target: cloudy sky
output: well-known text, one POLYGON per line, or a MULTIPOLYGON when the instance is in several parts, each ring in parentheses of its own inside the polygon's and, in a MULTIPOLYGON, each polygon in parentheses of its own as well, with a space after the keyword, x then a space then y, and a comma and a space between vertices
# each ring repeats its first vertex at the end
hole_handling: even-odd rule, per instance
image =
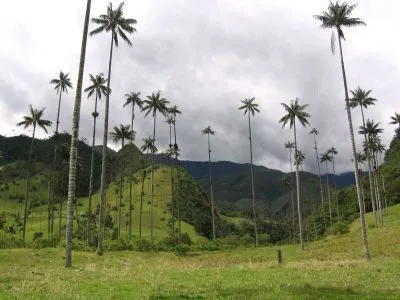
MULTIPOLYGON (((210 124, 217 133, 213 141, 213 159, 249 162, 247 120, 238 109, 241 99, 255 96, 261 111, 253 120, 254 157, 255 163, 283 170, 289 169, 288 154, 282 145, 293 136, 288 128, 282 129, 278 122, 284 112, 280 103, 299 97, 301 104, 309 103, 310 123, 320 131, 319 141, 321 152, 333 145, 338 149, 338 171, 352 170, 348 127, 344 106, 344 94, 338 55, 333 56, 330 49, 330 31, 320 29, 318 22, 311 17, 327 8, 328 0, 285 0, 202 0, 127 0, 124 14, 137 20, 137 33, 131 36, 132 48, 121 42, 114 55, 111 84, 112 90, 110 114, 110 126, 130 122, 130 111, 122 106, 125 94, 134 91, 147 95, 158 90, 184 113, 177 121, 178 141, 183 159, 207 160, 206 138, 201 135, 201 129, 210 124)), ((23 133, 32 134, 14 126, 26 112, 29 104, 39 108, 46 107, 46 117, 56 123, 57 96, 48 82, 62 71, 70 73, 74 87, 76 83, 85 4, 84 0, 14 0, 4 2, 0 11, 0 35, 3 41, 0 50, 0 134, 8 136, 23 133)), ((400 3, 396 0, 360 0, 354 15, 365 20, 369 26, 346 30, 344 49, 349 88, 354 89, 358 86, 372 90, 379 103, 366 112, 367 117, 379 122, 385 130, 383 137, 385 144, 389 144, 395 129, 388 124, 390 116, 400 110, 397 89, 400 76, 400 43, 397 38, 400 21, 398 14, 400 3)), ((84 87, 88 85, 88 74, 107 73, 109 42, 108 34, 89 38, 86 59, 84 87)), ((310 128, 299 128, 299 146, 306 154, 305 170, 317 171, 310 128)), ((93 100, 85 97, 82 106, 80 137, 91 139, 93 100)), ((75 91, 63 96, 60 129, 71 131, 71 117, 75 91)), ((152 133, 152 120, 138 113, 135 128, 137 135, 136 144, 140 146, 142 139, 152 133)), ((157 124, 157 142, 160 149, 168 145, 168 127, 161 119, 157 124)), ((92 0, 92 18, 105 12, 108 0, 92 0)), ((101 103, 97 142, 101 143, 104 101, 101 103)), ((358 110, 353 112, 354 124, 359 127, 361 120, 358 110)))

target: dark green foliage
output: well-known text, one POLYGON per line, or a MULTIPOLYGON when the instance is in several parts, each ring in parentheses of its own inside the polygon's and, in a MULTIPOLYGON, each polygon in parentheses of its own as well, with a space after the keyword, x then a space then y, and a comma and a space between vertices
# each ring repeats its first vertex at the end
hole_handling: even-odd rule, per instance
POLYGON ((48 248, 50 247, 52 248, 56 247, 60 244, 60 240, 59 238, 55 236, 51 236, 51 237, 44 238, 46 237, 41 237, 34 239, 33 238, 32 247, 38 249, 44 248, 48 248))
POLYGON ((392 140, 389 148, 385 155, 385 162, 381 168, 383 172, 384 176, 387 198, 390 204, 400 203, 400 130, 397 128, 395 135, 392 140))
POLYGON ((3 231, 0 230, 0 249, 4 249, 19 248, 26 246, 25 245, 24 241, 18 235, 7 233, 3 231))
POLYGON ((342 222, 338 222, 334 224, 333 224, 332 228, 330 228, 327 232, 328 235, 339 235, 344 234, 349 232, 350 228, 349 224, 342 222))

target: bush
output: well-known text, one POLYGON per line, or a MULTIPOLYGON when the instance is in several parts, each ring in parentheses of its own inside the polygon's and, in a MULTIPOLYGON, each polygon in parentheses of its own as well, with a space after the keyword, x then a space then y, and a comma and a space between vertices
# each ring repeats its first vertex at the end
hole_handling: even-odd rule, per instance
POLYGON ((133 250, 134 246, 132 242, 124 239, 125 238, 117 238, 119 239, 111 240, 104 240, 104 249, 107 251, 116 251, 133 250))
POLYGON ((263 234, 258 234, 258 241, 259 245, 267 245, 271 243, 271 238, 269 234, 267 233, 261 233, 263 234))
POLYGON ((188 254, 191 250, 190 246, 185 244, 180 244, 176 246, 175 245, 174 249, 177 255, 184 256, 188 254))
POLYGON ((249 245, 254 244, 254 239, 251 235, 247 233, 248 234, 246 234, 240 238, 240 244, 243 245, 249 245))
MULTIPOLYGON (((75 238, 73 239, 72 240, 72 249, 76 251, 94 251, 94 249, 89 247, 87 247, 86 242, 79 240, 75 238)), ((66 246, 65 239, 64 239, 58 244, 62 247, 65 248, 66 246)))
POLYGON ((338 222, 334 224, 333 225, 327 232, 328 235, 339 235, 343 234, 348 233, 350 228, 349 224, 347 224, 342 222, 338 222))
POLYGON ((144 239, 140 239, 135 241, 135 245, 134 246, 135 250, 143 252, 153 251, 157 251, 157 247, 152 241, 144 239))
POLYGON ((19 236, 12 234, 7 233, 3 231, 0 231, 0 249, 20 248, 25 247, 24 242, 19 236))
POLYGON ((46 237, 38 237, 33 239, 32 246, 34 248, 39 249, 51 247, 53 248, 57 247, 60 243, 60 239, 57 237, 51 236, 53 237, 44 238, 46 237))
POLYGON ((35 232, 33 236, 33 241, 35 241, 35 240, 43 237, 43 232, 35 232))
POLYGON ((230 234, 220 239, 221 246, 222 245, 233 246, 235 247, 239 245, 240 243, 239 244, 240 237, 238 235, 234 234, 230 234))

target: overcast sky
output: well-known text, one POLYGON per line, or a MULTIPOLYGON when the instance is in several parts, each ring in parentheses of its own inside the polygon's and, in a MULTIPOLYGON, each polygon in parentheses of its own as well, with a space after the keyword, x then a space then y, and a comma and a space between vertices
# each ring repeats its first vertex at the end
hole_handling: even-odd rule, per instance
MULTIPOLYGON (((255 163, 286 171, 289 167, 287 150, 283 146, 287 140, 293 139, 289 128, 282 129, 278 122, 284 112, 280 103, 299 98, 301 104, 309 103, 310 123, 319 130, 320 153, 332 145, 338 149, 337 168, 339 172, 352 169, 348 126, 344 106, 344 93, 338 52, 334 57, 330 49, 331 31, 319 29, 319 23, 311 17, 327 8, 328 0, 285 0, 202 0, 127 0, 124 13, 126 17, 137 19, 136 33, 130 37, 134 47, 129 47, 122 42, 114 54, 111 84, 110 128, 121 123, 130 124, 130 110, 122 107, 127 92, 141 92, 144 96, 158 90, 184 113, 177 119, 178 141, 183 159, 207 160, 206 137, 201 135, 201 130, 209 124, 218 133, 213 140, 213 159, 249 162, 249 153, 247 120, 238 109, 241 100, 246 97, 255 97, 261 112, 252 119, 255 163)), ((48 81, 58 76, 59 71, 70 72, 73 84, 76 85, 82 30, 86 0, 15 0, 3 1, 0 13, 0 35, 2 39, 0 50, 0 134, 8 136, 23 133, 32 134, 14 126, 27 111, 29 103, 38 108, 46 107, 45 117, 56 123, 57 97, 48 81)), ((354 15, 367 21, 368 27, 345 29, 344 56, 350 89, 361 88, 373 90, 373 96, 379 100, 376 106, 367 110, 366 116, 380 122, 384 129, 383 140, 388 145, 394 133, 394 128, 388 124, 390 116, 400 110, 397 89, 400 76, 400 44, 398 37, 400 3, 396 0, 360 0, 354 15)), ((84 85, 88 86, 88 74, 107 73, 109 44, 109 35, 103 34, 88 39, 84 85)), ((305 170, 316 171, 315 156, 310 128, 298 128, 298 146, 306 153, 305 170)), ((83 97, 80 136, 91 140, 93 99, 83 97)), ((60 131, 71 131, 73 101, 75 90, 63 96, 60 131)), ((136 144, 140 147, 142 138, 152 134, 152 120, 138 113, 135 125, 137 133, 136 144)), ((157 146, 164 149, 168 143, 168 128, 161 118, 157 124, 157 146)), ((105 13, 108 1, 92 0, 92 18, 105 13)), ((105 102, 101 101, 96 143, 101 143, 105 102)), ((359 109, 353 112, 354 126, 358 127, 361 121, 359 109)), ((358 148, 362 138, 357 137, 358 148)), ((119 148, 110 141, 109 146, 119 148)), ((120 2, 112 1, 115 6, 120 2)))

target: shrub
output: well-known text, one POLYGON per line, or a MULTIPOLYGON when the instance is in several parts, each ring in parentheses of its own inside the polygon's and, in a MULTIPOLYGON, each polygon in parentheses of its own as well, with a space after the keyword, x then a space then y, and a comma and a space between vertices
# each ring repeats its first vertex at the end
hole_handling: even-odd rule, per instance
POLYGON ((153 251, 157 251, 157 247, 156 246, 152 241, 144 239, 140 239, 135 241, 135 245, 134 246, 135 250, 143 252, 153 251))
POLYGON ((258 241, 259 245, 267 245, 271 243, 271 238, 269 234, 267 233, 261 233, 263 234, 258 234, 258 241))
POLYGON ((33 236, 33 242, 35 240, 43 237, 43 232, 35 232, 33 236))
POLYGON ((348 233, 350 228, 349 224, 347 224, 342 222, 338 222, 334 224, 333 225, 328 231, 327 234, 330 235, 339 235, 343 234, 348 233))
POLYGON ((116 251, 133 250, 134 246, 132 242, 130 241, 128 241, 123 238, 119 238, 115 240, 105 240, 104 243, 104 247, 106 251, 116 251))
POLYGON ((239 239, 240 239, 238 235, 234 234, 230 234, 220 239, 221 244, 224 245, 230 246, 234 246, 234 247, 239 245, 239 239))
POLYGON ((250 245, 254 243, 254 239, 251 235, 247 233, 248 234, 246 234, 240 238, 240 244, 243 245, 250 245))
POLYGON ((38 249, 51 247, 54 248, 58 246, 60 242, 60 239, 57 237, 53 236, 51 237, 46 238, 42 237, 38 237, 35 239, 33 239, 32 246, 34 248, 38 249))
POLYGON ((24 247, 24 242, 19 236, 7 233, 3 231, 0 231, 0 249, 20 248, 24 247))
POLYGON ((174 249, 177 255, 184 256, 188 254, 186 253, 189 253, 191 249, 189 245, 181 244, 180 244, 176 246, 175 245, 174 249))

